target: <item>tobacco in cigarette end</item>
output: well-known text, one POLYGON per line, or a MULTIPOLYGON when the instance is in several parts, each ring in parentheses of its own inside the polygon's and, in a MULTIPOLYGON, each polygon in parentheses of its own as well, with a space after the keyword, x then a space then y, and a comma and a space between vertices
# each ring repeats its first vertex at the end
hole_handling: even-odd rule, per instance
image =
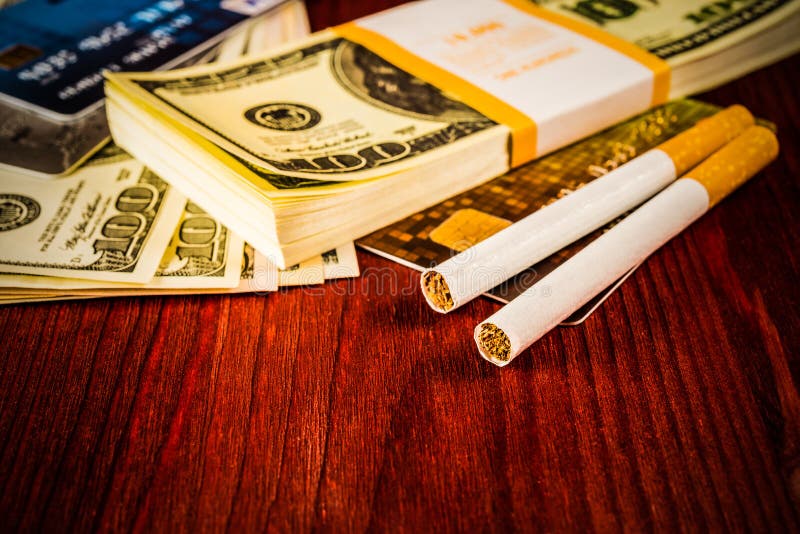
POLYGON ((501 366, 510 361, 511 357, 511 342, 507 335, 499 328, 495 325, 491 323, 483 323, 477 337, 479 351, 488 359, 501 366))
POLYGON ((426 271, 422 276, 422 285, 429 302, 433 305, 435 309, 447 312, 455 305, 451 295, 449 288, 443 276, 439 273, 435 271, 426 271))

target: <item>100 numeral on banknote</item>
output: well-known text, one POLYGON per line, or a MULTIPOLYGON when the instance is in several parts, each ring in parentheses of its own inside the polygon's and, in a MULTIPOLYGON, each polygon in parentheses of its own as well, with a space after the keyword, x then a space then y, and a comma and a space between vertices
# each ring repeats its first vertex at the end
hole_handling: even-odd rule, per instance
POLYGON ((113 162, 86 166, 73 176, 54 182, 42 182, 9 175, 3 175, 0 190, 0 272, 44 275, 121 282, 145 282, 151 279, 156 270, 183 211, 185 199, 165 182, 135 160, 125 157, 113 162))

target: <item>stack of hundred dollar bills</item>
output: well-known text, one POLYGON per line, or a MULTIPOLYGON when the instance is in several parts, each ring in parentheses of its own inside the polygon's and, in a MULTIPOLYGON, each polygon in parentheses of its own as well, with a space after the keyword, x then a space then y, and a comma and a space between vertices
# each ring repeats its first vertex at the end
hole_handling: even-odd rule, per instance
MULTIPOLYGON (((114 73, 107 76, 106 93, 112 135, 118 143, 230 227, 279 265, 288 265, 323 251, 333 242, 345 242, 368 233, 505 172, 508 168, 508 130, 460 101, 335 32, 323 31, 288 46, 231 64, 193 67, 164 73, 114 73)), ((539 6, 623 38, 667 61, 671 69, 671 98, 703 90, 797 51, 800 47, 800 14, 798 1, 756 0, 735 2, 558 0, 536 2, 539 6)), ((453 19, 459 17, 469 4, 450 1, 453 19)), ((578 102, 588 116, 593 113, 590 103, 578 102)), ((428 0, 417 5, 423 9, 432 4, 449 0, 428 0)), ((575 81, 564 79, 565 95, 575 81)))
MULTIPOLYGON (((51 180, 38 179, 3 168, 0 175, 0 304, 124 295, 258 292, 273 291, 279 286, 317 284, 325 279, 358 276, 358 266, 352 242, 337 246, 286 269, 280 269, 187 197, 117 146, 111 143, 69 176, 51 180)), ((308 34, 308 23, 303 1, 293 0, 261 17, 246 22, 206 55, 204 61, 225 61, 252 54, 308 34)))

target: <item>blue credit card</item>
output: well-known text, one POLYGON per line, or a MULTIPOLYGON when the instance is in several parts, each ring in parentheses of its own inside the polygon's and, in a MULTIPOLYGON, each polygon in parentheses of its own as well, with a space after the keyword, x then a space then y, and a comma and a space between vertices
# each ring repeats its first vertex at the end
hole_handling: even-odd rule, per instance
MULTIPOLYGON (((26 0, 0 12, 0 98, 45 114, 57 120, 70 120, 98 106, 103 98, 103 70, 122 71, 147 71, 162 68, 181 58, 213 43, 219 35, 248 18, 247 9, 230 9, 231 0, 133 0, 119 1, 97 0, 26 0)), ((240 0, 245 6, 254 2, 240 0)))

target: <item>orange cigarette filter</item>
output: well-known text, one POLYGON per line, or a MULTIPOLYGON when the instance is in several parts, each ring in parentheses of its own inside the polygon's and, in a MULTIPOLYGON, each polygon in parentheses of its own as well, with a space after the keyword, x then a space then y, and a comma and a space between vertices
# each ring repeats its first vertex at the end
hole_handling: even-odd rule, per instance
POLYGON ((703 185, 709 194, 709 209, 758 172, 777 156, 779 148, 776 136, 768 129, 761 126, 751 126, 746 131, 713 154, 699 166, 687 173, 687 177, 695 180, 703 185))
POLYGON ((676 169, 676 176, 680 176, 690 169, 696 166, 713 152, 732 140, 746 129, 754 124, 754 117, 746 108, 740 105, 734 105, 723 110, 712 116, 698 122, 695 126, 676 136, 666 141, 657 147, 668 155, 675 165, 676 169))

